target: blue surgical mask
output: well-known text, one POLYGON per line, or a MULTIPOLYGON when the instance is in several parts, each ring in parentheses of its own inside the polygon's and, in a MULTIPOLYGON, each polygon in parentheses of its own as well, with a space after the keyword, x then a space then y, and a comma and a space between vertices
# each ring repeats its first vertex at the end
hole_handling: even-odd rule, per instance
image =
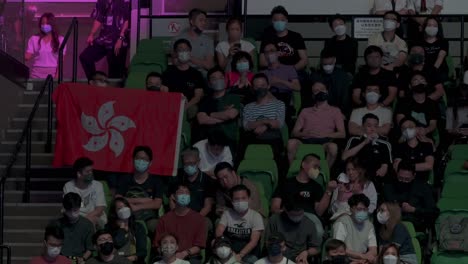
POLYGON ((180 195, 176 195, 176 200, 177 204, 184 207, 189 205, 190 203, 190 195, 186 194, 178 194, 180 195))
POLYGON ((45 24, 41 25, 41 31, 46 34, 50 33, 52 30, 52 26, 48 24, 45 24))
POLYGON ((136 171, 140 173, 142 173, 148 170, 150 162, 145 160, 140 159, 136 159, 135 161, 134 159, 134 166, 136 171))
POLYGON ((356 222, 361 223, 362 223, 368 219, 368 212, 364 211, 359 211, 355 213, 354 217, 356 221, 356 222))
POLYGON ((249 63, 247 62, 238 62, 236 65, 236 69, 241 73, 246 72, 249 70, 249 63))
POLYGON ((267 250, 269 255, 273 257, 277 257, 277 256, 281 255, 282 251, 282 248, 280 243, 274 243, 269 245, 268 244, 267 250))
POLYGON ((196 174, 198 170, 198 167, 195 165, 186 165, 188 166, 184 166, 184 171, 187 175, 192 176, 196 174))
POLYGON ((278 32, 283 32, 286 28, 287 22, 285 21, 274 21, 273 24, 274 29, 278 32))

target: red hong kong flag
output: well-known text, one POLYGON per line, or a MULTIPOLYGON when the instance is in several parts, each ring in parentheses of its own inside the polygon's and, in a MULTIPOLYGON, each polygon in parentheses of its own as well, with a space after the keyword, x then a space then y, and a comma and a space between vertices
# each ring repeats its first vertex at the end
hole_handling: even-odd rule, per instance
POLYGON ((97 87, 82 84, 66 83, 60 85, 53 94, 53 99, 56 105, 57 129, 56 145, 53 166, 60 166, 71 165, 77 158, 85 156, 93 160, 95 168, 99 170, 121 172, 133 172, 133 164, 132 153, 135 146, 146 145, 153 150, 153 161, 149 172, 160 175, 175 175, 177 170, 179 145, 183 114, 183 103, 182 94, 176 93, 170 93, 150 92, 142 90, 97 87))

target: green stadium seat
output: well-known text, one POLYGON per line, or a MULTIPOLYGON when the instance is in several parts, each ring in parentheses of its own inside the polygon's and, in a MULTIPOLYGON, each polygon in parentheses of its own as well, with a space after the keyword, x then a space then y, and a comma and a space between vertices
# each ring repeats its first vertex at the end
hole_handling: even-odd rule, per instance
POLYGON ((416 231, 415 230, 414 226, 411 222, 407 221, 402 221, 401 223, 405 226, 408 231, 408 232, 412 238, 416 237, 417 235, 416 231))
POLYGON ((245 152, 244 159, 247 160, 273 160, 274 158, 272 149, 270 145, 264 144, 249 144, 245 152))
POLYGON ((113 197, 113 196, 108 185, 107 181, 99 181, 103 186, 104 196, 105 194, 106 206, 106 214, 109 215, 109 211, 111 203, 112 203, 113 197))
POLYGON ((243 160, 240 164, 237 170, 239 175, 262 185, 264 190, 265 195, 270 199, 278 183, 278 171, 277 166, 274 160, 243 160))
POLYGON ((455 254, 437 253, 438 252, 434 253, 431 259, 431 264, 461 264, 468 263, 468 255, 459 253, 460 254, 455 254))
POLYGON ((468 211, 468 197, 467 199, 453 198, 449 198, 443 197, 438 201, 437 206, 439 208, 440 212, 453 211, 460 210, 464 210, 468 211))
POLYGON ((446 179, 443 188, 442 192, 441 197, 446 198, 468 198, 468 193, 466 189, 468 185, 468 177, 464 177, 450 176, 450 178, 446 179))
POLYGON ((145 89, 146 87, 146 77, 148 73, 153 72, 157 72, 161 73, 164 69, 163 65, 156 63, 152 63, 154 64, 140 64, 131 66, 130 69, 129 74, 126 81, 125 87, 129 88, 140 89, 145 89))
POLYGON ((454 160, 467 160, 468 158, 468 145, 455 145, 451 147, 451 159, 454 160))
POLYGON ((419 264, 422 264, 422 251, 421 246, 419 240, 415 237, 413 237, 412 240, 412 242, 417 258, 419 264))
MULTIPOLYGON (((467 170, 463 170, 462 167, 465 160, 459 159, 453 159, 449 161, 448 162, 445 169, 444 175, 445 177, 452 174, 452 173, 459 172, 464 172, 468 173, 468 171, 467 170)), ((468 174, 467 175, 468 177, 468 174)))

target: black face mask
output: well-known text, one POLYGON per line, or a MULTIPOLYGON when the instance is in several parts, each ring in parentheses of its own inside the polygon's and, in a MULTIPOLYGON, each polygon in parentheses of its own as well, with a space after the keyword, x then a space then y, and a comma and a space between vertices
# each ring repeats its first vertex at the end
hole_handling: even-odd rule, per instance
POLYGON ((415 54, 410 54, 409 56, 408 63, 414 66, 415 65, 419 65, 424 63, 424 55, 417 53, 415 54))
POLYGON ((196 26, 195 25, 193 31, 194 29, 194 31, 197 35, 201 35, 203 32, 201 29, 196 26))
POLYGON ((265 97, 268 93, 268 89, 266 88, 258 88, 254 90, 256 91, 255 92, 257 99, 261 99, 265 97))
POLYGON ((160 91, 160 86, 148 86, 147 89, 149 91, 160 91))
POLYGON ((398 192, 402 193, 406 193, 410 191, 412 184, 412 182, 402 182, 397 180, 396 184, 397 190, 398 192))
POLYGON ((327 101, 329 96, 328 93, 322 92, 317 93, 315 96, 314 95, 316 101, 318 102, 322 102, 327 101))
POLYGON ((351 262, 349 258, 347 257, 349 256, 343 255, 337 255, 339 256, 335 256, 331 258, 330 263, 335 264, 349 264, 351 262))
POLYGON ((114 248, 114 244, 111 242, 106 242, 104 243, 99 245, 100 251, 103 255, 108 256, 113 253, 114 248))
POLYGON ((426 85, 424 84, 418 84, 420 85, 413 86, 412 89, 413 93, 424 93, 426 90, 426 85))

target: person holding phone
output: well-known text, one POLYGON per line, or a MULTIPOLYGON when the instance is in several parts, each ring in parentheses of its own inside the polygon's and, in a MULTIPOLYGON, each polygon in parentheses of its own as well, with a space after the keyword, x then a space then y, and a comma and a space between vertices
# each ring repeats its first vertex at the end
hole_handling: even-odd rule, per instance
POLYGON ((230 18, 226 24, 226 31, 228 36, 227 40, 219 42, 216 47, 217 59, 219 66, 226 71, 231 71, 231 62, 234 55, 240 51, 248 52, 252 58, 255 51, 255 46, 251 43, 242 39, 242 23, 240 19, 236 18, 230 18))

